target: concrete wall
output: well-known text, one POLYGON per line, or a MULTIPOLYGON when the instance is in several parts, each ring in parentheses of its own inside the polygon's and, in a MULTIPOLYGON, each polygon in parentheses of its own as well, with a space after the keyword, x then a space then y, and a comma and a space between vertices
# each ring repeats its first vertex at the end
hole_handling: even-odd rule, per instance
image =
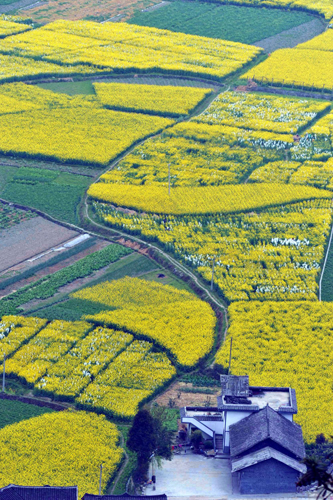
POLYGON ((291 413, 283 412, 279 412, 279 414, 285 418, 290 421, 293 421, 293 414, 291 413))
POLYGON ((253 413, 254 412, 240 411, 225 411, 224 414, 224 421, 225 419, 224 426, 225 431, 224 434, 224 452, 228 454, 230 446, 229 435, 229 427, 235 423, 239 421, 253 413))
POLYGON ((258 494, 281 493, 296 493, 296 482, 299 476, 299 472, 276 460, 271 459, 246 468, 238 473, 239 490, 241 494, 258 494))

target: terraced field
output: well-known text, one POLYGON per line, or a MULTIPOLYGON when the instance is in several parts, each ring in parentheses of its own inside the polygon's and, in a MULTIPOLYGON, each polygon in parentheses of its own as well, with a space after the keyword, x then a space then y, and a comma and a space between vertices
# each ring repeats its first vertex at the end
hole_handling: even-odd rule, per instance
POLYGON ((221 371, 227 368, 230 336, 236 339, 231 373, 250 375, 250 384, 296 387, 299 406, 297 421, 302 424, 307 443, 314 443, 318 434, 331 435, 332 386, 330 373, 331 345, 332 258, 333 116, 331 99, 333 30, 315 36, 329 24, 333 11, 330 0, 266 1, 255 7, 253 1, 227 3, 172 2, 150 9, 152 2, 94 4, 77 0, 72 5, 50 1, 28 11, 33 20, 44 24, 38 27, 22 17, 6 16, 0 19, 0 196, 4 201, 0 207, 0 362, 4 361, 9 390, 41 400, 55 399, 79 411, 44 414, 18 406, 7 402, 0 420, 1 486, 11 483, 78 483, 81 492, 98 493, 96 471, 103 461, 102 493, 107 493, 120 469, 117 488, 123 490, 135 464, 134 456, 120 470, 123 455, 116 423, 122 422, 123 433, 139 409, 156 398, 163 406, 175 396, 175 390, 200 379, 207 385, 192 401, 217 392, 211 366, 221 371), (42 434, 36 449, 25 436, 34 436, 38 429, 42 434), (96 23, 114 16, 131 22, 96 23), (18 435, 22 445, 19 460, 15 446, 18 435), (65 442, 70 444, 71 454, 58 445, 65 442), (279 48, 290 35, 289 48, 279 48), (42 478, 38 475, 40 459, 43 463, 42 478))

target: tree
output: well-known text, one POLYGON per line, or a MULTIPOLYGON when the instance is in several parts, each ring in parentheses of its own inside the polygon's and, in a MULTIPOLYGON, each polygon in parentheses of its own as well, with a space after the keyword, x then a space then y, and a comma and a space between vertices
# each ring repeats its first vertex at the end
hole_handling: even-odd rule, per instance
POLYGON ((130 450, 136 452, 138 457, 138 461, 145 461, 149 462, 150 457, 156 448, 156 437, 154 420, 150 413, 146 410, 139 410, 134 419, 133 424, 130 430, 127 445, 130 450))
POLYGON ((317 499, 328 499, 333 492, 333 479, 332 475, 328 470, 326 464, 320 463, 316 457, 308 457, 303 461, 307 467, 307 472, 303 475, 297 483, 297 487, 307 486, 317 482, 318 486, 318 492, 317 499))
POLYGON ((129 437, 127 443, 129 449, 137 453, 138 466, 133 475, 134 482, 140 482, 146 479, 149 467, 149 463, 153 456, 159 462, 161 458, 170 460, 172 455, 171 451, 172 435, 172 431, 168 430, 164 424, 166 413, 163 408, 156 408, 152 416, 148 410, 140 410, 135 417, 131 428, 129 432, 129 437))
POLYGON ((200 430, 195 430, 191 435, 191 443, 197 451, 198 447, 199 449, 200 444, 202 441, 202 435, 200 430))

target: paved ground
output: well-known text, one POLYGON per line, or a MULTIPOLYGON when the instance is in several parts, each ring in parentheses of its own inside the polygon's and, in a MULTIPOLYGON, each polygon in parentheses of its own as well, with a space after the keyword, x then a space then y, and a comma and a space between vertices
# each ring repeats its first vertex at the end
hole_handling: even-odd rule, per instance
POLYGON ((36 217, 20 223, 8 229, 0 231, 0 272, 11 267, 20 262, 45 251, 66 241, 73 238, 79 234, 74 231, 69 230, 61 226, 51 222, 41 217, 36 217))
POLYGON ((306 492, 299 494, 246 495, 232 494, 232 484, 229 460, 222 459, 206 458, 201 455, 195 455, 190 453, 174 456, 173 461, 163 461, 163 465, 162 469, 156 469, 156 489, 154 492, 151 484, 146 488, 144 495, 148 496, 156 494, 166 494, 169 500, 304 500, 308 500, 316 498, 316 494, 306 492))
POLYGON ((270 53, 278 49, 285 48, 290 48, 294 47, 298 44, 303 43, 309 40, 318 35, 324 31, 325 27, 324 23, 319 19, 315 19, 311 21, 290 29, 284 31, 279 34, 267 38, 254 43, 253 45, 264 48, 265 52, 270 53))
POLYGON ((148 487, 145 493, 146 495, 159 494, 165 493, 168 498, 175 497, 186 497, 187 500, 195 499, 201 496, 204 496, 213 500, 221 500, 232 493, 231 473, 230 471, 229 460, 219 460, 211 458, 207 458, 201 455, 185 454, 174 456, 173 461, 163 461, 163 469, 156 469, 156 491, 152 491, 152 486, 148 487))

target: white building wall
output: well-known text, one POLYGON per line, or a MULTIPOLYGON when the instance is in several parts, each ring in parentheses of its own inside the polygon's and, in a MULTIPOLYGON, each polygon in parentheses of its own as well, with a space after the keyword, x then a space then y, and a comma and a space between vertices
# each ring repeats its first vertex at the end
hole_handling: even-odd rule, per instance
POLYGON ((226 410, 224 413, 224 420, 225 418, 224 427, 224 451, 228 453, 230 445, 229 436, 229 427, 239 421, 248 416, 252 414, 254 412, 248 411, 230 411, 226 410))

